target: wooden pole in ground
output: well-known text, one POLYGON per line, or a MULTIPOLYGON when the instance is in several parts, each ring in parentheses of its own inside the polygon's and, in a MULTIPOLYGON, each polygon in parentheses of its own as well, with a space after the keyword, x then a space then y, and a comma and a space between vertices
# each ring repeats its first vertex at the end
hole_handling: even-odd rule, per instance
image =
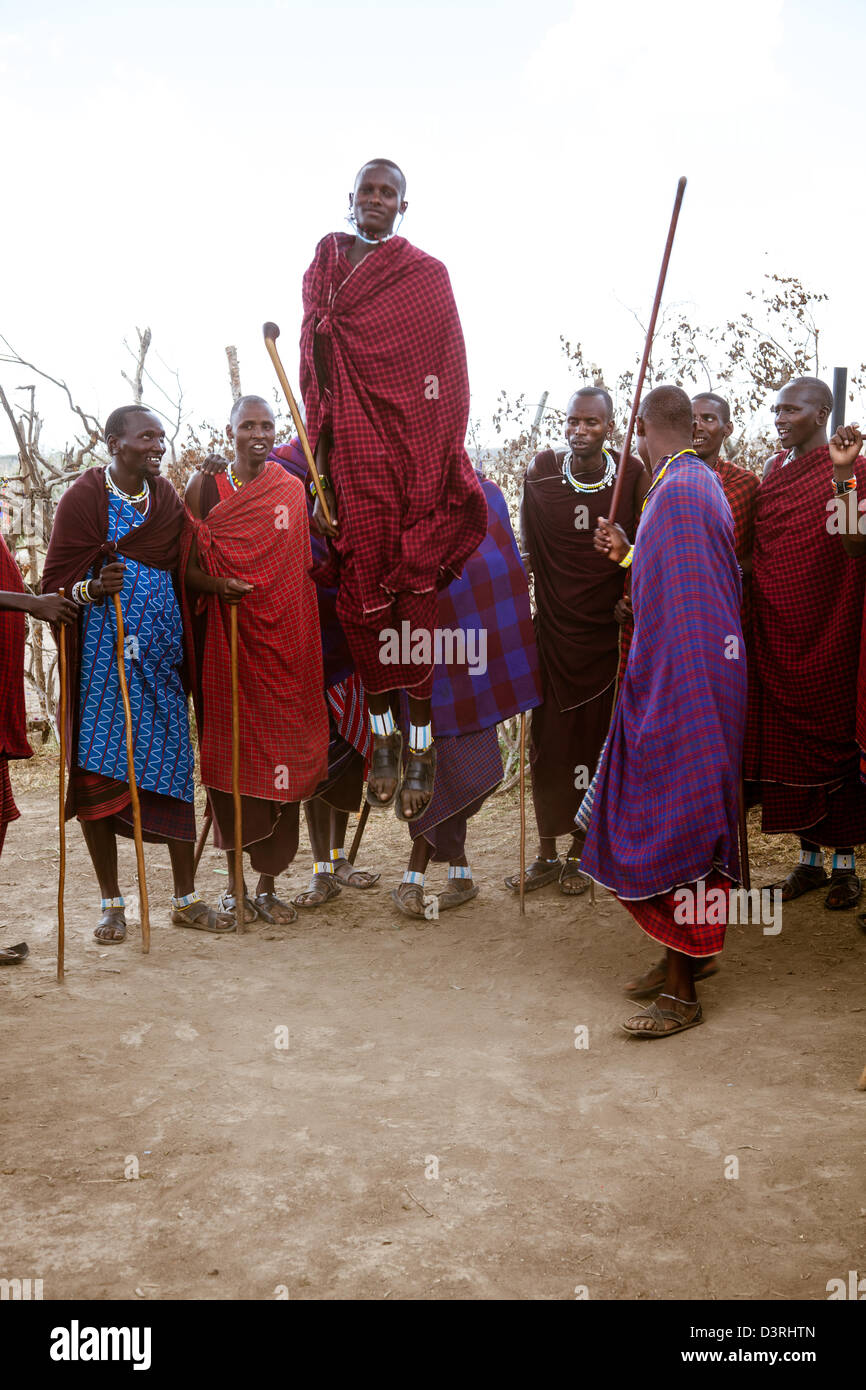
MULTIPOLYGON (((57 981, 63 983, 65 966, 65 914, 64 907, 66 860, 65 806, 66 755, 67 732, 66 727, 67 707, 66 684, 66 637, 65 624, 61 621, 59 628, 58 653, 59 667, 59 721, 60 743, 59 788, 59 845, 60 855, 57 908, 58 925, 57 946, 57 981)), ((59 593, 63 594, 64 590, 60 588, 59 593)))
POLYGON ((199 834, 195 849, 194 860, 194 878, 197 873, 201 857, 208 838, 212 823, 212 812, 209 801, 205 809, 203 820, 202 828, 199 834))
POLYGON ((236 908, 236 932, 243 935, 245 928, 244 918, 245 914, 243 887, 243 838, 240 782, 239 699, 238 664, 238 632, 236 603, 229 606, 230 620, 231 699, 232 705, 232 789, 234 812, 234 893, 236 908))
POLYGON ((127 748, 127 762, 140 895, 140 906, 142 941, 142 952, 148 955, 150 948, 149 904, 146 883, 140 805, 135 773, 132 718, 130 701, 125 669, 124 634, 124 624, 119 594, 113 594, 113 601, 116 619, 118 676, 124 710, 127 748))
POLYGON ((519 877, 520 914, 525 916, 525 880, 526 846, 525 789, 525 723, 526 719, 525 710, 520 713, 519 777, 520 823, 520 852, 519 877))

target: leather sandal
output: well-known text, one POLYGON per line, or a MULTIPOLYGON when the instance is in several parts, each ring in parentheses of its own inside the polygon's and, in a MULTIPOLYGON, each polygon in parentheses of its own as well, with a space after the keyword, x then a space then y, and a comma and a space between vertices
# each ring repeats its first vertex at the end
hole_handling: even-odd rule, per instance
POLYGON ((818 889, 826 885, 830 881, 823 867, 797 864, 782 882, 767 885, 770 890, 780 889, 782 893, 782 902, 789 902, 807 893, 818 889))
POLYGON ((419 810, 412 815, 406 815, 402 808, 402 797, 398 796, 395 808, 395 817, 404 822, 411 822, 420 818, 428 808, 432 799, 434 787, 436 763, 436 747, 434 741, 426 752, 430 754, 429 759, 416 755, 410 750, 400 791, 406 790, 426 794, 426 798, 419 810))
MULTIPOLYGON (((632 1017, 650 1017, 656 1026, 651 1029, 629 1027, 627 1023, 620 1025, 630 1036, 651 1039, 672 1036, 696 1026, 704 1022, 701 1003, 697 1002, 695 1014, 688 1020, 676 1011, 661 1008, 655 1002, 632 1017), (677 1026, 671 1029, 665 1028, 665 1020, 673 1020, 677 1026)), ((682 1001, 673 996, 662 994, 659 998, 672 998, 676 1001, 691 1005, 696 1001, 682 1001)))
MULTIPOLYGON (((526 867, 524 875, 524 890, 527 894, 559 879, 562 868, 562 862, 558 857, 551 861, 541 858, 536 858, 531 864, 526 867)), ((505 886, 513 892, 520 892, 520 876, 518 872, 504 879, 505 886)))
POLYGON ((272 893, 262 893, 256 895, 253 901, 256 910, 261 920, 270 925, 281 926, 289 925, 297 920, 297 913, 292 905, 285 902, 272 893), (274 906, 286 910, 290 913, 288 918, 281 921, 272 914, 274 906))
POLYGON ((320 907, 340 894, 342 887, 334 874, 319 873, 311 876, 309 887, 294 897, 292 901, 295 907, 305 909, 314 909, 320 907), (314 892, 322 895, 320 901, 311 903, 308 899, 314 892))
POLYGON ((831 872, 829 891, 824 901, 824 906, 829 910, 849 910, 855 906, 862 895, 862 884, 860 879, 852 870, 836 869, 831 872), (842 901, 830 901, 837 894, 842 890, 842 901))
POLYGON ((234 914, 216 911, 201 899, 180 909, 172 905, 171 925, 182 926, 215 934, 224 934, 234 932, 236 924, 234 914))
POLYGON ((366 788, 366 801, 373 809, 386 810, 393 806, 400 790, 402 762, 402 733, 395 729, 388 737, 374 736, 370 770, 366 788), (394 780, 395 788, 392 795, 384 802, 373 794, 370 783, 372 777, 382 780, 394 780))

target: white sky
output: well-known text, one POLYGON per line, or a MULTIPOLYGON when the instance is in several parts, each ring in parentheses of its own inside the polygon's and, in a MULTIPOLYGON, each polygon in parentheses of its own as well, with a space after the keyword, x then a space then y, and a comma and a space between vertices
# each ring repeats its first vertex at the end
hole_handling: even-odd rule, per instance
MULTIPOLYGON (((81 401, 102 417, 127 398, 123 338, 150 324, 159 356, 180 370, 193 420, 224 421, 230 399, 224 345, 238 345, 244 390, 269 394, 275 379, 260 336, 263 320, 276 319, 289 378, 296 382, 301 280, 319 236, 342 224, 356 167, 377 154, 398 160, 409 177, 404 234, 449 266, 467 339, 474 416, 488 421, 500 389, 562 404, 569 383, 558 335, 580 341, 612 378, 642 346, 631 309, 647 314, 678 175, 690 177, 666 294, 706 324, 734 316, 766 270, 793 273, 832 296, 823 318, 826 371, 866 360, 863 278, 866 188, 863 170, 866 7, 861 0, 734 0, 711 6, 692 0, 502 0, 498 3, 356 3, 136 4, 117 0, 0 0, 0 127, 4 136, 4 195, 0 223, 0 330, 25 356, 68 381, 81 401)), ((49 443, 63 443, 69 419, 46 389, 40 392, 49 443)), ((0 366, 6 391, 32 377, 0 366)), ((11 435, 1 420, 0 452, 12 452, 11 435)))

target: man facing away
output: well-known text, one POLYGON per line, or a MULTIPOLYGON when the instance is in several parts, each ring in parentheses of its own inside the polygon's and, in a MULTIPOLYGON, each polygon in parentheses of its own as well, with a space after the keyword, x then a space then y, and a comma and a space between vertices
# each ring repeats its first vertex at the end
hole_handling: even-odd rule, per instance
MULTIPOLYGON (((750 645, 751 619, 751 574, 759 480, 755 474, 722 455, 722 447, 733 431, 729 404, 725 398, 715 392, 703 392, 692 398, 694 447, 696 453, 719 479, 731 510, 734 527, 734 549, 742 576, 743 590, 741 617, 747 653, 750 645)), ((651 997, 664 987, 667 970, 666 958, 662 958, 644 974, 624 985, 624 993, 636 998, 651 997)), ((714 957, 707 957, 695 970, 695 983, 718 973, 719 966, 714 957)), ((623 625, 621 680, 624 673, 633 626, 629 617, 623 625)), ((751 680, 752 664, 750 659, 748 665, 751 680)))
POLYGON ((694 962, 721 951, 726 929, 729 885, 739 880, 738 809, 747 678, 740 617, 741 581, 734 550, 731 512, 717 480, 696 455, 692 442, 692 408, 688 396, 677 387, 663 386, 651 391, 642 403, 637 423, 639 452, 654 476, 633 548, 622 530, 602 519, 597 532, 597 548, 615 563, 631 563, 634 634, 625 675, 598 773, 582 862, 587 873, 614 892, 645 932, 666 947, 666 978, 658 1002, 625 1021, 624 1030, 641 1039, 667 1037, 704 1021, 694 986, 694 962))
POLYGON ((321 645, 315 589, 308 573, 311 561, 307 513, 302 484, 268 457, 275 442, 274 416, 267 402, 255 395, 235 401, 226 433, 235 444, 235 460, 223 474, 194 473, 186 489, 187 518, 182 569, 185 587, 199 598, 185 607, 195 665, 193 688, 200 734, 201 774, 213 813, 215 846, 226 850, 230 889, 220 902, 227 912, 271 924, 294 922, 296 910, 276 896, 275 878, 290 866, 298 847, 300 802, 311 794, 327 772, 328 723, 323 690, 321 645), (240 767, 243 846, 259 879, 253 899, 235 879, 235 839, 231 758, 232 732, 229 604, 237 604, 240 767))
POLYGON ((401 820, 418 817, 432 797, 435 767, 431 708, 437 592, 458 576, 486 531, 486 503, 464 447, 470 405, 465 347, 446 267, 395 233, 395 221, 406 211, 405 176, 390 160, 373 159, 360 170, 349 202, 354 234, 329 234, 320 242, 303 282, 304 315, 301 340, 301 382, 310 439, 323 480, 330 524, 318 503, 313 517, 332 543, 329 561, 315 578, 338 585, 337 610, 369 702, 373 747, 367 797, 380 809, 395 804, 401 820), (401 781, 401 736, 391 707, 402 689, 410 701, 409 755, 401 781), (405 634, 396 662, 391 638, 405 634))

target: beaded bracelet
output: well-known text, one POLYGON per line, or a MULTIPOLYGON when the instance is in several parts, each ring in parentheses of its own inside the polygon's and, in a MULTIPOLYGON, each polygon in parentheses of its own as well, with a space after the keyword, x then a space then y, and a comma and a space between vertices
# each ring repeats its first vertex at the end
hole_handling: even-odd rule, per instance
POLYGON ((840 481, 834 479, 834 486, 835 496, 839 497, 843 497, 848 493, 857 490, 857 479, 855 475, 850 478, 840 481))
POLYGON ((629 568, 632 563, 634 555, 634 546, 630 546, 626 554, 620 562, 618 562, 620 567, 625 568, 629 568))
POLYGON ((95 601, 90 589, 91 579, 89 578, 83 581, 79 581, 74 584, 72 588, 72 599, 81 606, 91 603, 95 601))

